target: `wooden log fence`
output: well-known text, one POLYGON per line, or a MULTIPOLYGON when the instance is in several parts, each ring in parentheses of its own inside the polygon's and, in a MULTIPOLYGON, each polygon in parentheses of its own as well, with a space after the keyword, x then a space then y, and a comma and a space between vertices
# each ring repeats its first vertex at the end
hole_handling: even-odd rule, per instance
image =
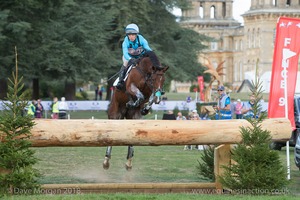
MULTIPOLYGON (((217 177, 223 174, 223 165, 229 165, 231 161, 230 152, 230 144, 235 144, 241 142, 241 138, 240 127, 249 127, 250 123, 245 120, 202 120, 198 121, 190 120, 183 121, 169 120, 70 120, 35 120, 36 124, 32 130, 32 135, 29 139, 34 147, 73 146, 123 146, 127 145, 142 146, 177 145, 194 145, 221 144, 215 149, 214 164, 214 169, 216 180, 214 183, 127 183, 87 184, 46 184, 42 185, 41 192, 46 194, 53 193, 61 194, 66 193, 78 194, 78 192, 83 193, 108 193, 112 192, 161 193, 183 192, 202 193, 222 193, 222 186, 217 177)), ((280 118, 275 119, 266 119, 262 124, 263 129, 269 130, 274 141, 285 141, 289 140, 292 130, 288 119, 280 118)))

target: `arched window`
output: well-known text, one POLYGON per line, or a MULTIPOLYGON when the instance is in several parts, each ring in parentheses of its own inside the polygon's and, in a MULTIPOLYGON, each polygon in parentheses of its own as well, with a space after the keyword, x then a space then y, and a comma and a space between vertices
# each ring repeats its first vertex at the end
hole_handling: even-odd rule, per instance
POLYGON ((210 11, 210 17, 211 19, 215 19, 215 6, 211 6, 210 11))
POLYGON ((203 6, 200 6, 199 9, 199 14, 200 18, 203 18, 204 16, 204 11, 203 6))

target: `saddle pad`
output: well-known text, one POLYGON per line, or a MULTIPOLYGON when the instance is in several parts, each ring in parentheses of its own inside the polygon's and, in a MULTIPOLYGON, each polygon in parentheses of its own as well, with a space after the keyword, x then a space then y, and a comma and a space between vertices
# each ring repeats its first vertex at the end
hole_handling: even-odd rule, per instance
MULTIPOLYGON (((131 70, 133 66, 132 64, 127 71, 125 76, 124 81, 126 81, 128 77, 129 73, 131 70)), ((114 81, 113 86, 116 86, 117 85, 119 81, 119 77, 114 81)))

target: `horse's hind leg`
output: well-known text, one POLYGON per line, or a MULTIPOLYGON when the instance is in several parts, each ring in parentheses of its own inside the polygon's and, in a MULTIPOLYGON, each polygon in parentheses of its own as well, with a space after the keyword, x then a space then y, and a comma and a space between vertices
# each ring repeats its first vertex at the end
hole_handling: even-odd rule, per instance
POLYGON ((111 157, 112 146, 108 146, 106 150, 105 158, 103 164, 103 168, 107 170, 108 168, 109 170, 110 165, 109 161, 111 157))
POLYGON ((128 147, 127 162, 125 163, 125 167, 127 171, 130 171, 132 168, 132 160, 134 153, 134 147, 131 145, 129 146, 128 147))

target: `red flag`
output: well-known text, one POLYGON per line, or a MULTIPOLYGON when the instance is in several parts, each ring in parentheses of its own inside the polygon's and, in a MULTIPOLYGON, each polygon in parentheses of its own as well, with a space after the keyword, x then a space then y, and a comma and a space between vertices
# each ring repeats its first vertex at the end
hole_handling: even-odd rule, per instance
POLYGON ((204 91, 203 93, 204 89, 204 81, 203 76, 198 76, 198 83, 199 87, 200 91, 199 89, 200 93, 199 91, 200 95, 200 100, 203 101, 204 101, 204 91))
POLYGON ((270 89, 268 109, 268 114, 269 118, 277 118, 288 117, 290 121, 293 128, 295 129, 294 110, 294 95, 297 77, 298 65, 298 60, 300 49, 300 19, 292 18, 280 17, 277 23, 276 32, 276 37, 274 53, 273 58, 272 73, 270 89), (286 102, 288 107, 288 116, 285 116, 285 108, 286 102), (287 101, 286 100, 285 91, 285 81, 286 79, 287 97, 287 101))

